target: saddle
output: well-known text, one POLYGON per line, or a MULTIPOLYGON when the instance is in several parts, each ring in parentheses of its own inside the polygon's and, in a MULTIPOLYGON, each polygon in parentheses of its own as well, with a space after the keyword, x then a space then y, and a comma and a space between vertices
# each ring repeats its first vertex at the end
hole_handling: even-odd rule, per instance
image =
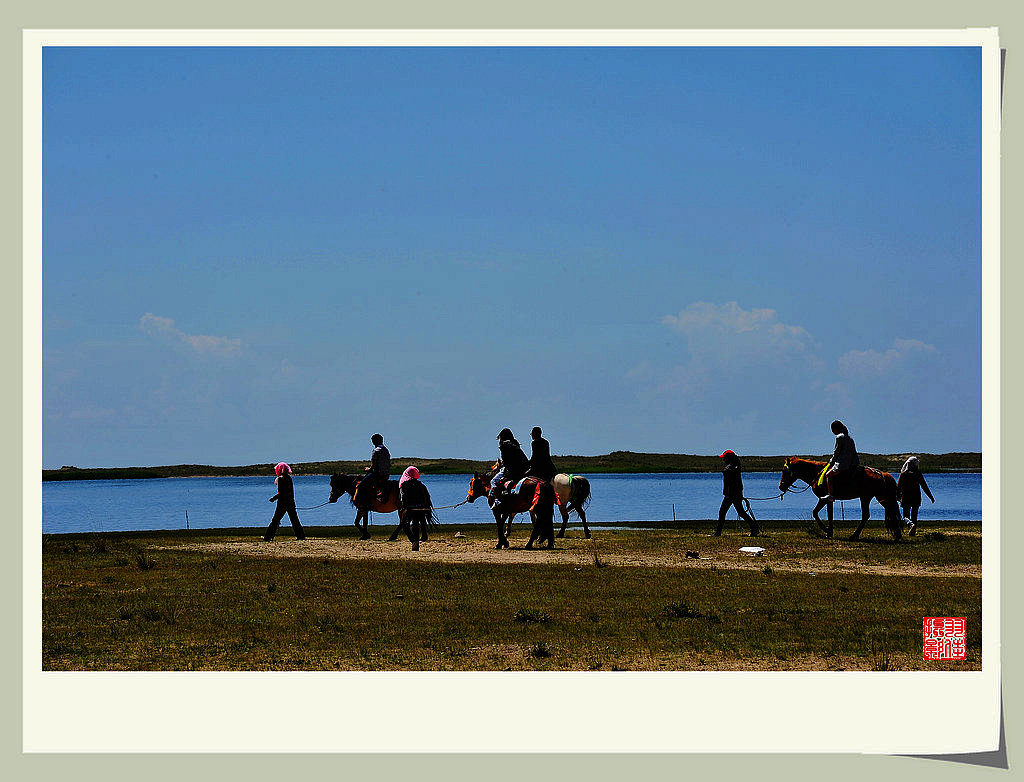
MULTIPOLYGON (((835 474, 832 478, 834 493, 837 499, 854 499, 860 496, 860 488, 866 471, 873 468, 867 468, 862 465, 858 465, 857 467, 835 474)), ((822 481, 822 485, 825 485, 825 481, 822 481)))
POLYGON ((397 481, 389 480, 382 487, 378 487, 368 502, 358 487, 352 502, 358 507, 364 507, 369 508, 373 499, 382 504, 386 502, 392 491, 397 485, 397 481))

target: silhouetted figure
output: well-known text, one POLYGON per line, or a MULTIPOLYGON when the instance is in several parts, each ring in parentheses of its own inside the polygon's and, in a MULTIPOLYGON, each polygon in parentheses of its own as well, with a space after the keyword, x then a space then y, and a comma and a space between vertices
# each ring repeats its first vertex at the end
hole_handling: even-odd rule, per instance
POLYGON ((305 535, 297 514, 294 496, 294 490, 290 466, 282 462, 275 466, 276 476, 275 481, 279 491, 269 501, 278 503, 271 522, 262 539, 268 542, 272 541, 282 519, 287 512, 297 540, 305 540, 305 535))
POLYGON ((427 541, 427 527, 433 516, 432 502, 429 492, 426 487, 420 480, 420 474, 416 466, 409 466, 404 472, 399 481, 400 507, 399 512, 403 521, 407 526, 407 531, 414 551, 419 550, 419 541, 427 541))
POLYGON ((743 490, 740 459, 732 450, 727 450, 719 457, 724 461, 723 474, 723 499, 719 512, 717 528, 712 536, 721 535, 727 511, 730 506, 734 507, 742 519, 748 523, 751 537, 758 535, 760 531, 757 522, 742 508, 743 490))
POLYGON ((840 420, 834 420, 831 425, 831 430, 836 437, 834 452, 827 465, 825 474, 827 485, 828 494, 821 499, 825 502, 835 502, 837 491, 836 486, 840 483, 846 483, 852 472, 860 463, 855 444, 846 426, 840 420))
POLYGON ((549 482, 553 479, 557 471, 551 459, 549 442, 542 435, 542 429, 536 425, 531 432, 531 453, 528 474, 549 482))
POLYGON ((528 459, 510 429, 504 427, 498 435, 501 468, 492 479, 490 497, 492 509, 499 507, 504 495, 504 485, 511 482, 513 485, 527 474, 530 464, 528 459))
POLYGON ((935 501, 920 469, 918 456, 911 456, 906 461, 901 469, 897 484, 897 498, 902 507, 902 513, 908 528, 908 534, 912 536, 916 534, 916 523, 921 502, 921 494, 922 488, 933 504, 935 501))
POLYGON ((385 489, 390 479, 391 459, 390 452, 384 444, 384 440, 381 434, 376 433, 371 436, 371 442, 374 446, 371 456, 371 465, 365 469, 366 475, 360 480, 353 497, 355 504, 359 507, 369 507, 375 492, 385 489))

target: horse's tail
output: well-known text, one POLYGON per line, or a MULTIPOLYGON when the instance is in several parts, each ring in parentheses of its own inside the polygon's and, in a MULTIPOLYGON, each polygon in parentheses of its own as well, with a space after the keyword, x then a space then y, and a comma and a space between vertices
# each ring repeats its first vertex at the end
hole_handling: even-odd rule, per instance
POLYGON ((889 472, 879 471, 882 487, 876 497, 885 510, 885 525, 894 540, 900 541, 902 537, 902 520, 897 499, 898 493, 898 485, 895 478, 889 472))
POLYGON ((588 479, 582 476, 574 475, 571 482, 570 500, 577 509, 586 509, 589 505, 591 498, 591 488, 588 479))

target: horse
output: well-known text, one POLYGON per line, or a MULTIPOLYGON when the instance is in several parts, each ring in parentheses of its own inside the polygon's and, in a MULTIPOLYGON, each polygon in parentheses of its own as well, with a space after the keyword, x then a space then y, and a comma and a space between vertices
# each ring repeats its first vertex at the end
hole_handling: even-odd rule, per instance
MULTIPOLYGON (((877 499, 885 510, 885 525, 896 542, 902 539, 902 528, 897 499, 897 483, 891 474, 869 467, 859 467, 854 469, 857 474, 842 481, 836 490, 835 500, 857 499, 861 500, 862 520, 850 539, 857 541, 869 517, 869 505, 872 498, 877 499)), ((783 494, 798 480, 805 481, 819 499, 811 514, 828 539, 833 536, 833 504, 822 499, 828 492, 826 482, 818 483, 818 479, 827 463, 789 456, 785 461, 778 488, 783 494), (827 504, 828 527, 823 524, 818 513, 827 504)))
MULTIPOLYGON (((381 513, 391 513, 400 509, 400 497, 398 481, 389 480, 383 492, 374 494, 370 499, 369 506, 357 507, 357 514, 353 524, 360 532, 360 540, 370 540, 368 529, 368 516, 370 511, 381 513)), ((348 493, 354 506, 356 488, 360 480, 358 476, 341 473, 331 476, 329 502, 334 503, 344 494, 348 493)), ((399 531, 404 529, 412 541, 412 536, 403 514, 399 513, 399 524, 388 540, 396 541, 399 531)), ((422 536, 420 540, 427 541, 426 525, 421 525, 422 536)))
MULTIPOLYGON (((508 536, 511 532, 512 519, 519 513, 528 511, 532 521, 531 537, 525 547, 532 550, 535 539, 539 544, 546 541, 549 549, 554 547, 553 515, 555 500, 555 491, 551 484, 535 477, 528 477, 521 480, 514 491, 503 499, 498 510, 492 509, 497 527, 498 539, 495 549, 509 548, 508 536)), ((481 496, 488 497, 490 492, 490 482, 497 468, 493 469, 483 475, 474 472, 466 498, 471 503, 481 496)))
POLYGON ((551 483, 556 495, 556 500, 562 519, 562 525, 556 537, 564 538, 570 512, 575 511, 583 525, 586 539, 591 539, 591 534, 586 519, 585 508, 590 498, 590 485, 588 480, 583 476, 560 473, 554 476, 551 483))

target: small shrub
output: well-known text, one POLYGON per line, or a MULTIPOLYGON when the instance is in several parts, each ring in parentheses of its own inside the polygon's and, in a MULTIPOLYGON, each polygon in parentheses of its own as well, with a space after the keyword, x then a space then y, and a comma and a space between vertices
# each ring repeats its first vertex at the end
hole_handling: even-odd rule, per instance
POLYGON ((98 554, 104 554, 108 551, 106 542, 104 538, 99 538, 93 543, 94 552, 98 554))
POLYGON ((765 565, 762 571, 764 574, 769 576, 773 574, 774 572, 773 568, 769 565, 765 565))
POLYGON ((145 571, 152 569, 155 565, 155 561, 147 556, 145 552, 141 551, 135 554, 135 562, 140 569, 145 571))
POLYGON ((269 594, 273 594, 276 590, 276 585, 272 583, 267 585, 267 591, 269 594))
POLYGON ((129 561, 127 557, 123 556, 117 556, 114 561, 116 566, 122 567, 126 567, 129 565, 129 561))
POLYGON ((947 540, 947 536, 941 532, 930 532, 925 534, 924 539, 930 542, 939 542, 947 540))
POLYGON ((525 623, 545 623, 551 620, 550 615, 541 611, 533 609, 520 609, 515 616, 515 621, 525 623))
POLYGON ((684 602, 679 602, 669 606, 662 610, 661 615, 673 618, 683 618, 704 619, 714 623, 721 622, 720 617, 714 614, 707 614, 691 606, 684 602))
POLYGON ((898 667, 892 655, 888 649, 888 639, 887 634, 883 633, 878 636, 871 637, 871 652, 872 670, 877 671, 889 671, 898 670, 898 667))
POLYGON ((534 644, 531 649, 531 656, 538 658, 546 658, 551 656, 551 652, 546 643, 541 641, 534 644))

